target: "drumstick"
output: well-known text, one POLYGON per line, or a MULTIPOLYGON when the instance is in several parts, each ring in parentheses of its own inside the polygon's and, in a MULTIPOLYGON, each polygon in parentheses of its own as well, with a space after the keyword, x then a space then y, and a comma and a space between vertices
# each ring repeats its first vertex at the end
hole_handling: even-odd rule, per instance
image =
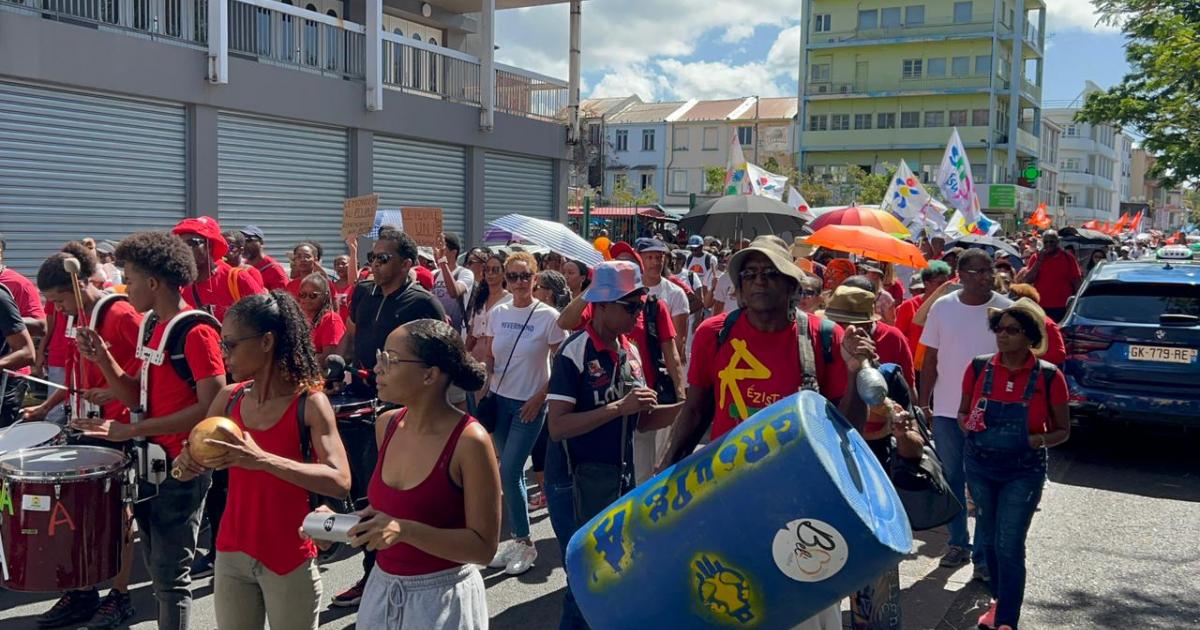
POLYGON ((83 390, 76 389, 25 374, 20 373, 9 369, 4 369, 3 372, 7 376, 24 379, 33 382, 44 385, 49 387, 66 391, 70 393, 82 393, 83 390))
POLYGON ((79 275, 81 271, 81 266, 77 258, 71 257, 63 260, 64 268, 72 277, 72 287, 79 320, 80 324, 86 326, 86 314, 84 309, 81 291, 79 287, 79 275))

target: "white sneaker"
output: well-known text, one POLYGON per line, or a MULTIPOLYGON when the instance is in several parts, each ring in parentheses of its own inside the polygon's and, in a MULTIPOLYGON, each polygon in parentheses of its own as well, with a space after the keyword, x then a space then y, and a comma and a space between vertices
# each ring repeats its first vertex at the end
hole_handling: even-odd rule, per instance
POLYGON ((517 543, 511 542, 501 546, 492 560, 486 565, 490 568, 506 568, 510 562, 510 558, 514 555, 515 547, 517 543))
POLYGON ((514 550, 505 569, 505 573, 509 575, 520 575, 532 568, 538 556, 536 548, 531 544, 527 544, 516 542, 510 543, 510 548, 514 550))

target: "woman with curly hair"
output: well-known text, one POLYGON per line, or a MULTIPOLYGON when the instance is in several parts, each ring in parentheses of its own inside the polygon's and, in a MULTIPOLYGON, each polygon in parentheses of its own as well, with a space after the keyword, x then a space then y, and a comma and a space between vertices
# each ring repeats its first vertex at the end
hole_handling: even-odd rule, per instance
POLYGON ((369 506, 359 513, 363 520, 349 531, 354 545, 378 551, 376 567, 370 572, 356 620, 360 628, 477 630, 489 626, 484 584, 476 565, 488 563, 497 548, 501 517, 500 480, 496 455, 489 435, 475 419, 447 401, 450 385, 472 392, 484 386, 485 367, 466 353, 459 332, 441 320, 423 319, 405 324, 390 333, 374 367, 380 399, 404 407, 381 415, 375 426, 379 457, 368 491, 369 506))
POLYGON ((265 620, 273 628, 317 628, 322 590, 314 542, 300 535, 301 524, 310 510, 310 493, 328 496, 346 496, 350 488, 350 472, 330 402, 320 390, 322 382, 306 318, 296 301, 284 291, 244 298, 229 310, 221 337, 229 370, 238 384, 224 388, 211 405, 207 415, 230 417, 243 432, 227 441, 209 440, 228 449, 224 455, 200 465, 185 449, 175 463, 183 480, 204 473, 207 467, 230 470, 228 497, 216 544, 215 584, 214 589, 217 626, 224 629, 263 629, 265 620))

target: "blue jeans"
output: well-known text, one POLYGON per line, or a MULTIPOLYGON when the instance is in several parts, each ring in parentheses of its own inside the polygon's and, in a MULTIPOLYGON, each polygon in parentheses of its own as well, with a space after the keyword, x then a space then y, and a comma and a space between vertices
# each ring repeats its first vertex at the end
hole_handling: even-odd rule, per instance
POLYGON ((989 587, 997 603, 995 623, 997 627, 1007 624, 1016 630, 1023 598, 1026 577, 1025 556, 1025 542, 1032 518, 1040 501, 1047 472, 1046 453, 1042 448, 1017 455, 1007 452, 987 451, 968 444, 966 451, 966 476, 976 505, 977 527, 977 546, 985 557, 990 577, 989 587))
MULTIPOLYGON (((158 486, 156 497, 134 505, 134 513, 145 548, 145 559, 158 607, 157 622, 159 630, 187 630, 192 596, 190 588, 190 569, 194 556, 205 496, 211 484, 211 473, 206 473, 185 483, 169 477, 158 486)), ((154 485, 141 481, 139 489, 141 498, 154 494, 154 485)))
MULTIPOLYGON (((565 553, 570 539, 580 524, 576 521, 573 494, 573 482, 568 469, 562 442, 549 441, 547 449, 545 475, 545 492, 550 519, 562 556, 562 564, 565 571, 565 553)), ((576 604, 569 585, 565 587, 559 630, 587 630, 588 626, 576 604)))
POLYGON ((512 536, 516 538, 528 538, 530 526, 527 504, 527 494, 524 475, 524 466, 540 433, 546 418, 546 406, 542 407, 537 417, 529 422, 522 422, 519 417, 524 402, 497 395, 498 415, 493 435, 500 457, 500 469, 504 502, 508 512, 512 536))
MULTIPOLYGON (((933 433, 936 449, 943 462, 946 478, 955 496, 964 508, 948 525, 949 535, 949 545, 971 550, 972 560, 976 565, 982 566, 986 563, 977 545, 972 547, 968 527, 968 520, 966 507, 966 477, 964 467, 964 454, 965 436, 954 417, 934 416, 933 433)), ((980 535, 977 527, 976 538, 980 535)))

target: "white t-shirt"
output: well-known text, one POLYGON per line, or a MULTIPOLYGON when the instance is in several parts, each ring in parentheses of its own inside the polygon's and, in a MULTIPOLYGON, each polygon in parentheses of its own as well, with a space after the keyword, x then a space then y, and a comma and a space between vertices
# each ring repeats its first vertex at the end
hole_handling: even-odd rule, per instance
POLYGON ((672 318, 689 313, 689 306, 686 292, 681 288, 669 280, 664 278, 660 280, 659 284, 653 287, 648 287, 648 295, 656 297, 667 306, 668 311, 672 318))
POLYGON ((995 337, 988 325, 988 308, 1005 308, 1014 303, 1006 297, 993 292, 992 299, 984 305, 974 306, 965 305, 960 300, 961 289, 939 299, 930 309, 920 342, 926 346, 937 350, 937 375, 933 395, 934 416, 956 418, 962 397, 962 385, 965 372, 974 356, 998 352, 995 337))
POLYGON ((440 301, 446 314, 450 316, 452 325, 457 329, 461 328, 464 317, 466 300, 471 293, 474 282, 474 275, 468 268, 459 266, 453 272, 454 277, 465 286, 464 292, 460 293, 457 299, 450 297, 440 268, 434 271, 434 287, 432 293, 440 301))
POLYGON ((713 296, 714 301, 723 303, 723 312, 728 312, 736 309, 737 303, 731 273, 722 273, 717 281, 713 296))
POLYGON ((509 399, 526 401, 548 384, 551 358, 550 346, 562 342, 567 334, 556 324, 560 313, 550 306, 538 301, 525 308, 517 308, 509 301, 495 305, 488 315, 487 336, 492 337, 491 350, 494 361, 494 371, 490 383, 490 390, 509 399), (505 369, 511 352, 512 359, 506 375, 505 369), (524 324, 524 334, 519 334, 524 324))
POLYGON ((488 336, 488 318, 491 311, 497 306, 501 304, 509 303, 513 300, 511 294, 506 294, 500 301, 493 305, 491 309, 483 308, 471 321, 471 329, 470 334, 477 338, 488 336))
POLYGON ((698 274, 701 278, 705 286, 711 286, 712 274, 715 273, 715 256, 706 252, 700 257, 690 256, 686 264, 686 269, 690 270, 698 274))

